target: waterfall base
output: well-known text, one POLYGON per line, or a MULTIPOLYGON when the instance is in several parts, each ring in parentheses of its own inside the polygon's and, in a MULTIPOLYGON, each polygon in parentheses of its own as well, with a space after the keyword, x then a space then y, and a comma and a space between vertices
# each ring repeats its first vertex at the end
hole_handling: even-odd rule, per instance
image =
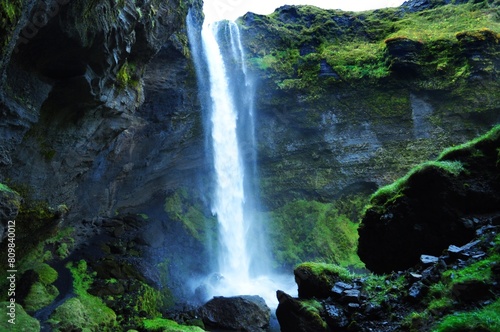
POLYGON ((274 311, 278 305, 278 301, 276 295, 277 290, 284 290, 289 294, 297 294, 297 288, 294 279, 292 275, 280 275, 258 276, 254 278, 238 278, 238 276, 224 276, 218 273, 214 273, 207 277, 196 281, 192 284, 195 285, 194 291, 197 299, 202 302, 205 302, 216 296, 221 296, 228 297, 242 295, 257 295, 263 298, 268 306, 274 311))

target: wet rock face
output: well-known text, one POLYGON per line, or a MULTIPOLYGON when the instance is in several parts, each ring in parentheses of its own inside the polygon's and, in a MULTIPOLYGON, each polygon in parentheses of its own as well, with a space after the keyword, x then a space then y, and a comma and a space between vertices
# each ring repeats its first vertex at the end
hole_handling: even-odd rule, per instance
POLYGON ((421 42, 412 40, 407 38, 402 37, 391 39, 386 41, 386 45, 391 61, 390 69, 402 77, 412 77, 418 75, 420 64, 420 58, 423 47, 421 42))
POLYGON ((266 331, 270 320, 270 310, 263 299, 258 296, 239 296, 230 298, 222 297, 215 297, 200 308, 198 312, 204 323, 206 325, 216 329, 224 329, 241 331, 258 332, 266 331))
POLYGON ((192 1, 165 3, 154 0, 141 2, 125 1, 116 4, 112 2, 62 1, 48 2, 36 1, 24 8, 17 32, 12 37, 0 67, 2 74, 0 94, 0 112, 2 119, 0 126, 0 162, 3 177, 32 188, 36 199, 48 200, 50 205, 67 204, 73 214, 85 218, 114 214, 117 210, 140 205, 169 185, 166 176, 170 169, 181 170, 174 181, 177 186, 180 179, 188 178, 186 169, 199 168, 202 151, 199 124, 199 106, 188 96, 196 95, 195 77, 186 56, 188 52, 185 35, 185 18, 189 7, 201 12, 201 2, 192 1), (190 145, 189 152, 184 158, 171 151, 180 144, 190 145), (43 25, 37 21, 36 31, 28 36, 26 28, 45 13, 43 25), (155 84, 152 71, 163 77, 163 85, 155 84), (91 203, 86 197, 94 196, 91 203), (146 101, 145 107, 137 110, 146 101))
MULTIPOLYGON (((380 186, 389 183, 403 174, 416 163, 433 158, 444 148, 469 140, 478 133, 484 132, 498 121, 498 96, 495 89, 472 102, 473 96, 488 87, 496 85, 500 64, 498 60, 500 49, 495 32, 482 29, 457 34, 455 39, 422 40, 404 35, 391 37, 392 30, 378 37, 368 15, 379 18, 392 15, 381 10, 365 15, 332 11, 320 12, 292 6, 282 6, 271 18, 249 13, 239 22, 243 25, 242 34, 249 58, 257 63, 261 60, 276 61, 276 65, 249 66, 260 83, 256 92, 256 132, 259 149, 260 184, 265 205, 272 209, 297 199, 334 200, 355 183, 380 186), (351 81, 331 60, 323 59, 317 40, 341 40, 342 36, 377 38, 385 45, 383 59, 384 69, 391 73, 381 79, 368 82, 363 79, 351 81), (297 54, 297 60, 279 56, 280 53, 297 54), (306 27, 317 32, 297 33, 306 27), (306 70, 312 83, 304 83, 306 70), (452 83, 463 78, 463 87, 452 83), (461 68, 470 68, 465 77, 461 68)), ((406 2, 390 20, 406 19, 415 12, 427 10, 450 3, 457 5, 465 1, 434 1, 416 0, 406 2)))
MULTIPOLYGON (((12 191, 8 190, 0 190, 0 242, 2 242, 7 235, 7 230, 9 226, 9 221, 13 221, 18 214, 22 199, 18 194, 12 191)), ((10 226, 14 229, 15 224, 10 226)))

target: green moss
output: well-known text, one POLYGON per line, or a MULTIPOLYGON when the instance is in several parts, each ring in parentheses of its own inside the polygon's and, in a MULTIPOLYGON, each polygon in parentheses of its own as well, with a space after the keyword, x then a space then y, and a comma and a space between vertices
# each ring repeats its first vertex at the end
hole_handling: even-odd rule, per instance
POLYGON ((0 0, 0 39, 4 40, 0 43, 0 49, 4 47, 11 39, 9 35, 14 28, 21 14, 21 11, 23 7, 23 0, 0 0))
POLYGON ((77 297, 67 300, 64 304, 57 308, 53 315, 50 316, 50 321, 55 331, 81 330, 94 331, 114 331, 117 325, 115 312, 107 307, 101 299, 92 295, 87 292, 91 285, 95 274, 89 273, 86 261, 82 260, 75 266, 72 262, 67 265, 71 272, 73 277, 73 286, 74 292, 77 297))
POLYGON ((392 300, 397 301, 405 292, 405 286, 407 286, 407 282, 404 276, 390 275, 382 275, 382 276, 370 274, 366 279, 366 283, 364 288, 370 296, 370 301, 378 304, 390 302, 392 300))
POLYGON ((174 321, 161 318, 156 318, 154 319, 147 319, 143 321, 143 328, 149 331, 157 331, 180 332, 200 332, 205 331, 199 327, 195 326, 187 326, 181 325, 174 321))
POLYGON ((450 284, 462 283, 466 283, 471 281, 482 282, 488 282, 492 277, 492 273, 491 269, 492 263, 500 261, 500 255, 492 255, 487 259, 483 259, 468 266, 461 269, 455 270, 448 270, 443 273, 443 277, 449 279, 450 284))
POLYGON ((355 42, 338 44, 326 44, 321 47, 319 52, 322 58, 326 59, 327 63, 345 80, 374 79, 379 79, 388 76, 390 72, 385 59, 385 46, 382 42, 374 43, 361 43, 358 41, 355 42))
POLYGON ((55 286, 51 285, 47 285, 41 282, 36 282, 31 286, 30 291, 24 300, 24 305, 26 310, 30 312, 34 312, 48 305, 53 302, 55 298, 59 295, 59 291, 55 286))
POLYGON ((430 302, 429 301, 428 307, 427 309, 434 314, 440 314, 445 311, 453 307, 453 300, 448 297, 444 297, 442 298, 435 299, 430 302))
POLYGON ((482 308, 468 312, 458 313, 454 313, 447 316, 441 321, 433 331, 436 332, 469 331, 488 331, 495 332, 500 331, 500 299, 497 299, 495 302, 482 308))
POLYGON ((40 322, 36 319, 27 314, 21 305, 15 303, 15 319, 13 322, 16 324, 11 324, 8 320, 12 318, 6 315, 7 309, 10 304, 9 302, 1 302, 0 305, 3 311, 2 319, 0 319, 0 331, 21 332, 35 332, 40 331, 40 322))
POLYGON ((209 238, 213 239, 215 237, 217 220, 211 215, 204 214, 203 202, 197 198, 192 196, 184 187, 167 196, 165 200, 164 209, 170 219, 174 221, 182 223, 183 227, 196 239, 202 242, 206 241, 209 238))
POLYGON ((452 5, 440 6, 433 9, 416 13, 394 23, 395 31, 387 37, 403 36, 415 40, 420 40, 426 42, 434 40, 456 40, 456 33, 462 31, 479 30, 485 27, 495 30, 500 30, 500 22, 491 16, 492 9, 483 4, 475 5, 471 2, 463 5, 452 5))
POLYGON ((358 224, 356 219, 351 221, 352 217, 357 218, 358 214, 353 214, 352 207, 362 210, 366 201, 362 199, 349 201, 348 199, 343 201, 339 199, 336 203, 322 203, 314 201, 297 200, 289 203, 271 213, 269 217, 270 221, 270 236, 273 249, 274 259, 277 265, 292 266, 304 261, 329 261, 345 266, 363 266, 357 255, 358 224))
POLYGON ((56 254, 57 254, 59 258, 63 259, 67 258, 70 252, 69 250, 68 243, 67 243, 64 242, 59 244, 56 250, 56 254))
POLYGON ((295 270, 305 271, 316 276, 321 279, 333 285, 334 281, 343 280, 341 281, 350 282, 356 276, 345 268, 335 264, 322 263, 306 262, 307 263, 302 263, 297 266, 295 270))
POLYGON ((121 88, 125 88, 130 87, 136 88, 136 89, 140 87, 139 75, 138 74, 138 69, 136 65, 126 61, 120 68, 117 73, 117 77, 116 78, 117 82, 121 88))
POLYGON ((164 305, 163 293, 159 291, 144 283, 143 282, 141 286, 140 295, 136 303, 136 308, 135 312, 142 312, 146 313, 148 317, 154 317, 159 315, 159 310, 166 308, 167 306, 164 305))
POLYGON ((87 309, 81 302, 79 298, 71 298, 66 301, 55 310, 55 311, 51 316, 49 322, 53 327, 53 331, 70 331, 74 330, 91 331, 99 331, 96 329, 94 329, 87 327, 93 323, 88 320, 92 318, 87 315, 87 309))
POLYGON ((35 272, 38 274, 39 280, 42 284, 47 285, 54 283, 57 279, 58 275, 57 271, 47 264, 43 263, 36 267, 35 272))
POLYGON ((16 259, 18 263, 18 271, 23 271, 34 268, 38 265, 45 253, 44 246, 44 241, 55 235, 58 225, 59 213, 53 209, 44 201, 32 199, 31 191, 24 186, 9 184, 9 187, 17 193, 22 199, 18 199, 19 208, 19 212, 16 218, 16 259))
POLYGON ((0 191, 2 191, 10 193, 16 193, 16 192, 6 185, 1 183, 0 184, 0 191))
POLYGON ((470 65, 459 49, 461 43, 471 40, 475 41, 490 38, 495 45, 500 29, 500 23, 494 6, 482 1, 477 4, 471 3, 456 5, 441 5, 433 9, 414 13, 408 12, 403 15, 396 9, 391 8, 357 13, 349 13, 333 10, 324 10, 311 6, 297 6, 293 24, 284 19, 285 15, 278 11, 268 16, 254 16, 251 25, 251 35, 249 46, 249 63, 265 77, 273 81, 278 88, 295 94, 300 93, 305 100, 315 100, 326 91, 336 87, 337 83, 356 82, 357 87, 364 84, 379 84, 384 87, 389 82, 391 59, 387 51, 386 41, 405 39, 415 41, 423 48, 415 57, 421 76, 409 79, 415 81, 413 87, 433 90, 455 88, 459 82, 469 85, 466 81, 470 74, 470 65), (325 77, 319 77, 319 63, 325 60, 332 67, 336 75, 325 77), (306 45, 309 51, 301 53, 306 45))
POLYGON ((311 300, 302 300, 299 302, 301 306, 302 315, 306 316, 310 322, 314 322, 313 326, 315 325, 328 331, 328 324, 323 320, 322 316, 323 310, 324 312, 323 305, 318 301, 313 299, 311 300))
POLYGON ((419 312, 413 312, 409 314, 402 320, 401 325, 405 330, 406 331, 413 332, 417 332, 425 330, 423 328, 426 324, 429 318, 428 314, 424 312, 425 313, 419 312))
POLYGON ((404 194, 402 192, 406 187, 408 181, 412 176, 429 168, 436 168, 454 176, 456 176, 464 170, 462 163, 457 161, 429 161, 416 166, 406 174, 406 175, 392 183, 379 189, 371 196, 370 201, 372 204, 381 205, 392 202, 404 194))
MULTIPOLYGON (((484 144, 489 142, 500 141, 500 125, 496 125, 490 130, 485 134, 480 136, 465 143, 452 147, 446 149, 439 155, 438 160, 453 160, 455 155, 458 153, 462 154, 464 151, 467 152, 474 153, 475 150, 478 154, 477 145, 480 144, 484 144)), ((499 154, 500 157, 500 151, 499 154)))

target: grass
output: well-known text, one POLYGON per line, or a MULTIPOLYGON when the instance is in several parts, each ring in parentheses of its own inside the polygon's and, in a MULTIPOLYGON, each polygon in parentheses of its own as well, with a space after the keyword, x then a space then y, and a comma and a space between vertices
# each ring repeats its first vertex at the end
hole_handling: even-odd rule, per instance
POLYGON ((489 31, 498 38, 496 31, 500 31, 500 21, 497 8, 485 1, 477 4, 447 5, 415 13, 406 13, 402 18, 396 9, 392 8, 356 13, 349 13, 333 10, 324 10, 311 6, 303 6, 297 7, 298 14, 293 25, 276 12, 268 16, 257 16, 253 22, 252 44, 248 45, 250 62, 255 68, 264 71, 265 76, 274 80, 281 90, 287 90, 308 92, 313 100, 323 91, 319 87, 334 84, 339 81, 338 77, 330 77, 320 82, 319 73, 319 62, 325 59, 343 81, 374 81, 389 77, 390 73, 385 41, 404 38, 422 43, 424 48, 421 66, 426 75, 421 83, 423 87, 434 88, 445 87, 469 76, 469 68, 457 52, 458 41, 457 36, 473 35, 481 37, 481 31, 489 31), (313 53, 299 55, 304 45, 314 45, 313 53), (348 19, 351 24, 339 23, 348 19))
POLYGON ((391 275, 384 276, 382 275, 376 275, 370 274, 366 280, 365 290, 372 295, 371 300, 376 303, 380 304, 384 302, 389 300, 390 298, 397 299, 400 297, 406 284, 406 279, 402 276, 395 277, 391 275))
MULTIPOLYGON (((495 125, 491 130, 484 134, 474 139, 462 144, 445 149, 439 156, 437 160, 442 160, 453 159, 454 154, 465 150, 470 151, 476 149, 476 145, 481 142, 491 142, 500 140, 500 125, 495 125)), ((499 160, 500 158, 500 149, 499 151, 499 160)))
POLYGON ((492 273, 491 268, 492 263, 500 261, 500 255, 493 255, 487 259, 484 259, 474 263, 462 269, 456 270, 449 270, 443 273, 443 277, 447 278, 453 283, 466 283, 470 281, 474 281, 485 282, 489 281, 492 277, 492 273))
POLYGON ((0 191, 2 191, 12 193, 16 193, 16 192, 6 185, 1 183, 0 184, 0 191))
POLYGON ((484 28, 500 31, 500 22, 495 18, 494 13, 496 9, 490 8, 483 3, 476 5, 469 3, 461 5, 447 5, 409 15, 402 19, 394 23, 395 32, 386 37, 391 38, 402 36, 413 40, 417 40, 423 42, 428 42, 436 40, 447 40, 456 41, 456 34, 463 31, 478 30, 484 28))
POLYGON ((456 313, 448 315, 441 321, 433 331, 436 332, 469 331, 487 331, 496 332, 500 331, 500 299, 497 299, 495 302, 482 308, 468 312, 456 313))

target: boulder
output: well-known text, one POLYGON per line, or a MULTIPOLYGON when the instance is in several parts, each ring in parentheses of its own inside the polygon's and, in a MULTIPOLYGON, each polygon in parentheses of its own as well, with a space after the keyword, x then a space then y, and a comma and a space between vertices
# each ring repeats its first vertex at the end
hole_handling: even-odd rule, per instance
POLYGON ((341 307, 331 304, 327 304, 329 305, 325 305, 326 317, 326 319, 328 326, 339 329, 345 328, 349 325, 349 321, 344 311, 341 307))
POLYGON ((298 294, 300 298, 307 299, 314 298, 321 299, 325 299, 333 295, 338 297, 343 296, 344 291, 354 287, 346 282, 348 281, 348 276, 344 275, 342 269, 337 267, 334 265, 319 263, 304 263, 296 267, 294 271, 295 279, 298 286, 298 294))
POLYGON ((209 327, 216 329, 220 329, 255 332, 266 331, 270 321, 270 309, 266 304, 263 298, 259 296, 236 296, 234 297, 215 297, 204 305, 199 310, 199 315, 202 319, 204 324, 209 327))
MULTIPOLYGON (((385 273, 405 269, 417 264, 422 254, 438 256, 452 244, 456 247, 464 246, 472 240, 476 234, 475 227, 481 227, 479 223, 466 223, 463 218, 472 214, 487 214, 496 215, 500 201, 499 170, 497 164, 498 154, 497 150, 500 146, 500 127, 497 126, 471 145, 452 149, 442 154, 438 161, 418 166, 397 184, 398 188, 394 191, 379 191, 372 196, 372 207, 366 212, 359 230, 359 239, 358 254, 368 269, 376 273, 385 273), (462 169, 453 167, 458 164, 462 169)), ((451 251, 457 251, 453 246, 451 251)))
MULTIPOLYGON (((277 291, 277 296, 279 303, 278 307, 276 310, 276 315, 281 328, 281 332, 324 332, 328 331, 327 325, 318 314, 312 309, 302 304, 300 300, 296 299, 282 291, 277 291)), ((342 311, 337 311, 333 308, 330 309, 329 319, 336 322, 337 326, 346 324, 345 317, 342 311)))

